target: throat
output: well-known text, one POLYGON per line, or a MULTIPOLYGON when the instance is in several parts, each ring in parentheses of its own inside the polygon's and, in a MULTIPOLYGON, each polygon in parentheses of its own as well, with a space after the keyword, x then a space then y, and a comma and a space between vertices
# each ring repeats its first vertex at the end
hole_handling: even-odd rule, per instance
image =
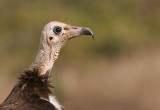
POLYGON ((43 75, 47 73, 50 73, 52 68, 55 61, 58 57, 60 49, 58 48, 53 50, 52 48, 48 49, 45 50, 41 49, 38 51, 38 54, 35 60, 32 64, 30 68, 32 70, 36 69, 37 71, 38 69, 39 75, 43 75))

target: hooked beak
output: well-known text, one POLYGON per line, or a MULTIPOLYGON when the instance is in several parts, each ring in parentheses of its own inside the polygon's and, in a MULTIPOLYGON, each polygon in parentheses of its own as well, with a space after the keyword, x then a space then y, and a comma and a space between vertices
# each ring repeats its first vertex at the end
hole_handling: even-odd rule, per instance
POLYGON ((92 31, 91 30, 91 29, 84 27, 70 26, 69 27, 71 31, 71 37, 70 35, 69 39, 79 36, 84 35, 91 35, 94 40, 94 36, 92 31))

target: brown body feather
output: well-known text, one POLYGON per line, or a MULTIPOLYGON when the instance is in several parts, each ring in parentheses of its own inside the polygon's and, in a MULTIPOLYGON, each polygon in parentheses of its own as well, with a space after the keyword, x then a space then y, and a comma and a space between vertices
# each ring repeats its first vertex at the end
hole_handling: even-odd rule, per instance
POLYGON ((7 98, 0 106, 0 110, 56 110, 54 106, 49 102, 47 101, 49 98, 49 94, 51 94, 51 92, 49 88, 52 87, 49 83, 48 80, 48 74, 47 74, 40 76, 37 70, 32 70, 34 71, 26 71, 20 76, 19 81, 15 86, 7 98))

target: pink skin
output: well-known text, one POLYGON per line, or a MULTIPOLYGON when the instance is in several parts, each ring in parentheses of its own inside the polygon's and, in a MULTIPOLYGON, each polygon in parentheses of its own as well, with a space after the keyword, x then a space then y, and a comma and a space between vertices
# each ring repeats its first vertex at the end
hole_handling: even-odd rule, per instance
POLYGON ((72 38, 82 35, 91 35, 94 40, 94 36, 92 31, 88 28, 81 27, 73 26, 69 25, 68 28, 70 28, 72 32, 73 36, 70 38, 72 38))

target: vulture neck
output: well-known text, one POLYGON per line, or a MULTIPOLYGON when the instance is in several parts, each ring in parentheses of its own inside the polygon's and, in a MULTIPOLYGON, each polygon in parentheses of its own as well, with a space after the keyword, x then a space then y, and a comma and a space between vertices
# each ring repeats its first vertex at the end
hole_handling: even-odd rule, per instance
POLYGON ((41 42, 40 45, 38 53, 35 60, 32 64, 30 68, 28 69, 31 70, 37 70, 39 73, 39 75, 45 75, 46 73, 50 73, 54 63, 57 58, 58 58, 59 52, 62 46, 62 44, 50 45, 50 47, 47 43, 41 42))

